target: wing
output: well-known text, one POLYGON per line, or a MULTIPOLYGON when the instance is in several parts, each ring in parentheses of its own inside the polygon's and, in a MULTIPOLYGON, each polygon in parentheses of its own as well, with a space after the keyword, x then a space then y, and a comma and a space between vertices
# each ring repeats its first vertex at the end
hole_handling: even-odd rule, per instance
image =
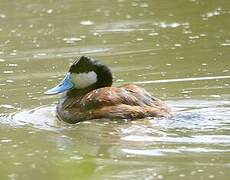
POLYGON ((90 92, 83 97, 80 102, 80 109, 82 110, 86 110, 95 109, 107 106, 117 106, 123 104, 133 106, 155 106, 161 101, 152 97, 149 93, 142 88, 135 85, 122 85, 124 86, 116 87, 106 87, 94 90, 90 92))

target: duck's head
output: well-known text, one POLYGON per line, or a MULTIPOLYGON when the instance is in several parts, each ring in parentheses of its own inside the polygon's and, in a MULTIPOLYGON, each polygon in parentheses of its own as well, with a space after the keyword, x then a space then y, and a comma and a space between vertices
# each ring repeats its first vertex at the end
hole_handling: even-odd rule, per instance
POLYGON ((52 95, 52 94, 56 94, 69 90, 80 90, 84 89, 91 90, 103 87, 107 87, 112 85, 112 74, 109 68, 106 66, 95 60, 88 57, 82 56, 73 63, 70 67, 66 75, 62 81, 55 87, 45 92, 45 94, 52 95))

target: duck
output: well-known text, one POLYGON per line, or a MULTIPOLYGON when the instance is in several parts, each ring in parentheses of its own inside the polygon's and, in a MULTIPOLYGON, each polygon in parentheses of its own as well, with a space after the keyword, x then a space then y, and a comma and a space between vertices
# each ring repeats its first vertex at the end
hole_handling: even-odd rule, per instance
POLYGON ((116 119, 124 119, 129 120, 160 117, 171 117, 171 111, 163 101, 154 97, 142 87, 132 84, 126 84, 116 87, 112 86, 113 80, 112 72, 109 67, 99 61, 87 56, 81 56, 73 62, 63 80, 55 87, 45 92, 48 95, 52 95, 62 93, 63 95, 59 100, 56 107, 56 114, 59 120, 72 124, 87 120, 98 119, 107 119, 111 120, 116 119))

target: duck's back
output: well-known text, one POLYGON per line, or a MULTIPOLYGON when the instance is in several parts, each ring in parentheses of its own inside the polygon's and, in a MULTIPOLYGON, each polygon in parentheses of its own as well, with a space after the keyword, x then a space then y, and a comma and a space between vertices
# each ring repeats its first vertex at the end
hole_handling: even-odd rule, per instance
POLYGON ((128 84, 118 87, 107 87, 101 88, 91 91, 80 98, 74 100, 74 98, 70 99, 66 99, 63 102, 59 103, 58 113, 60 118, 65 121, 72 122, 77 122, 86 119, 106 118, 115 119, 119 118, 126 119, 132 119, 148 117, 166 117, 170 116, 170 112, 168 108, 162 101, 151 96, 147 91, 140 87, 135 85, 128 84))

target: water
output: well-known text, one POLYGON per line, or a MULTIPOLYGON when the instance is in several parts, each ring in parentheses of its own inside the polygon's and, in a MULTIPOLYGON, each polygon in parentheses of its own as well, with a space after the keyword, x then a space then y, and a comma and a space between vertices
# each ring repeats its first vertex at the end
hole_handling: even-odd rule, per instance
POLYGON ((0 179, 133 179, 225 179, 229 179, 230 171, 230 96, 229 92, 230 76, 229 50, 230 44, 230 30, 229 26, 230 6, 229 0, 213 1, 194 0, 186 1, 131 1, 127 0, 95 1, 86 2, 82 1, 43 1, 37 2, 29 1, 9 1, 1 0, 0 5, 0 155, 0 179), (110 121, 106 119, 82 122, 75 125, 69 125, 59 121, 55 116, 55 105, 59 96, 45 96, 43 92, 52 87, 63 78, 68 66, 79 55, 87 55, 99 59, 113 70, 114 78, 114 86, 130 82, 144 87, 155 96, 165 100, 174 112, 174 117, 167 119, 144 119, 136 121, 110 121))

